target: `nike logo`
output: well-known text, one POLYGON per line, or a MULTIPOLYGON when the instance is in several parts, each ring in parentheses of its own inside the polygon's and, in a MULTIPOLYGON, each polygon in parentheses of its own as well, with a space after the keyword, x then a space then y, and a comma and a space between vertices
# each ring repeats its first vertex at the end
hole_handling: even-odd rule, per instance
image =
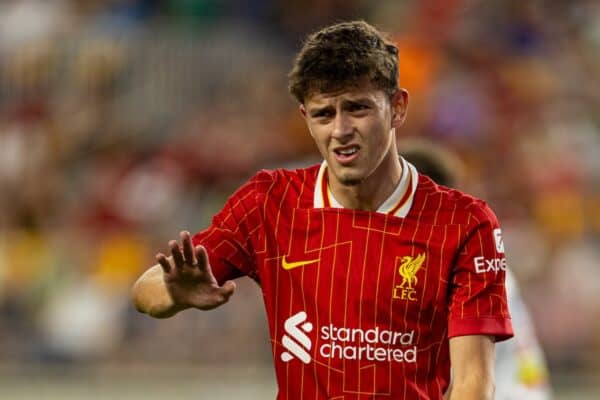
POLYGON ((282 266, 284 270, 290 270, 299 267, 305 266, 305 265, 314 263, 319 261, 319 259, 307 260, 303 261, 291 262, 287 262, 285 254, 282 260, 282 266))

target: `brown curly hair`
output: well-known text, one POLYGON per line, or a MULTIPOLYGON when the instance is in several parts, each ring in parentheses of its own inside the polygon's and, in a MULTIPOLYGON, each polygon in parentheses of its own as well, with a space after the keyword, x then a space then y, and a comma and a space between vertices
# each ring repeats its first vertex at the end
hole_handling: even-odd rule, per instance
POLYGON ((364 21, 352 21, 335 24, 324 28, 310 35, 297 55, 289 76, 289 90, 299 103, 304 103, 308 96, 314 93, 329 93, 348 88, 359 86, 366 81, 371 83, 377 89, 383 90, 391 99, 398 87, 398 49, 382 32, 364 21))

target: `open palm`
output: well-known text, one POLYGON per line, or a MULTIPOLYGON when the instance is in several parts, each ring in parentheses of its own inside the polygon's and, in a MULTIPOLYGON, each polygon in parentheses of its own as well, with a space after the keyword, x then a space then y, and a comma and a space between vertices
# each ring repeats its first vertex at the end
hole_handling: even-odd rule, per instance
POLYGON ((180 234, 182 244, 181 248, 176 240, 169 241, 169 245, 171 252, 171 257, 167 257, 161 253, 157 254, 156 258, 163 270, 165 284, 173 301, 178 307, 185 308, 192 307, 204 310, 209 310, 217 307, 228 301, 236 287, 234 281, 227 281, 220 287, 211 270, 206 250, 203 246, 193 246, 189 232, 183 230, 180 234))

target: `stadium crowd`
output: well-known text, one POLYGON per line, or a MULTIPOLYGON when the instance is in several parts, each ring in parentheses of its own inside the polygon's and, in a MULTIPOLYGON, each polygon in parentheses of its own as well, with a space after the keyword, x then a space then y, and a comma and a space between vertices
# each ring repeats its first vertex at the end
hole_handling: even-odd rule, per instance
POLYGON ((432 139, 455 151, 465 163, 467 190, 491 203, 502 223, 509 260, 533 317, 552 370, 600 368, 600 356, 600 98, 600 5, 593 0, 569 1, 366 1, 362 0, 256 1, 250 6, 241 1, 131 0, 59 1, 13 0, 0 3, 0 302, 0 364, 152 361, 271 363, 261 298, 247 281, 228 306, 209 316, 190 311, 162 323, 136 313, 129 303, 129 286, 180 229, 200 230, 236 186, 260 168, 305 165, 320 160, 286 86, 286 73, 300 36, 320 25, 345 18, 366 18, 395 36, 400 49, 400 82, 411 94, 407 124, 400 135, 432 139), (166 350, 156 352, 156 343, 172 337, 166 350), (244 353, 231 343, 246 343, 244 353))

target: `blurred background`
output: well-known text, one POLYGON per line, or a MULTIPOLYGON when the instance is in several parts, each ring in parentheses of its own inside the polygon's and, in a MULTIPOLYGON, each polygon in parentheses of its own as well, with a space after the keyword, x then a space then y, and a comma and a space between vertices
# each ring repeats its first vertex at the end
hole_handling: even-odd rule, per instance
POLYGON ((323 25, 351 18, 363 18, 389 32, 400 47, 400 82, 411 94, 408 120, 398 136, 428 138, 453 150, 465 164, 465 189, 489 202, 502 222, 508 256, 547 357, 556 399, 591 399, 600 396, 600 12, 600 3, 592 0, 505 1, 241 0, 0 0, 0 398, 38 399, 233 398, 255 399, 275 398, 275 385, 266 321, 258 287, 247 279, 239 280, 239 290, 226 307, 207 313, 188 311, 162 322, 136 313, 129 303, 129 286, 182 229, 201 230, 237 186, 261 168, 305 166, 320 161, 292 98, 288 95, 286 74, 305 34, 323 25))

